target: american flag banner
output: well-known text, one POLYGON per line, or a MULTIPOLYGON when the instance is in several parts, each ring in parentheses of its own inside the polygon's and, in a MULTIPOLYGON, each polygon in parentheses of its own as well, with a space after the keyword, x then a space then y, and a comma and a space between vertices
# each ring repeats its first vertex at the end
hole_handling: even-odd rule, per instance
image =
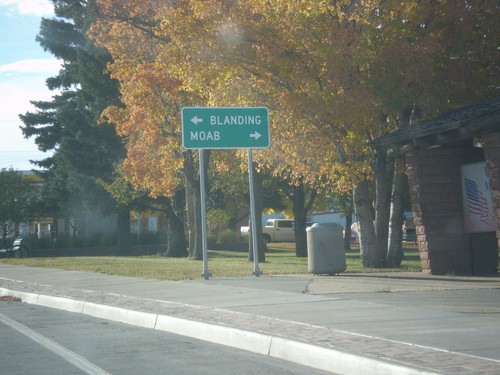
POLYGON ((472 214, 479 215, 481 221, 489 224, 490 219, 488 203, 482 192, 478 190, 478 186, 476 181, 466 178, 465 179, 465 187, 467 203, 467 207, 468 211, 472 214))
POLYGON ((496 224, 494 219, 491 198, 491 192, 489 186, 489 179, 486 174, 486 166, 485 162, 481 162, 462 166, 462 181, 463 201, 464 221, 465 233, 487 232, 496 230, 496 224))

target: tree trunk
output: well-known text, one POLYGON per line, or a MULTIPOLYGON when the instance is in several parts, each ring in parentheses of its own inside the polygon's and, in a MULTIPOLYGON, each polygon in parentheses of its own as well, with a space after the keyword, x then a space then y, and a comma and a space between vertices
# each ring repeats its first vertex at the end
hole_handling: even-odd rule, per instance
POLYGON ((184 172, 186 196, 186 203, 189 247, 189 256, 196 259, 202 259, 201 224, 201 206, 200 191, 198 175, 194 166, 194 161, 192 151, 186 151, 184 154, 184 172))
POLYGON ((307 226, 307 215, 309 211, 314 203, 317 194, 316 190, 312 190, 309 196, 309 202, 306 202, 306 193, 304 183, 293 187, 292 200, 293 205, 294 221, 296 257, 308 257, 307 244, 307 234, 306 230, 307 226))
POLYGON ((195 204, 194 199, 195 192, 193 191, 195 188, 193 184, 186 171, 187 167, 185 162, 184 171, 186 198, 186 221, 188 233, 188 252, 190 257, 194 256, 195 250, 195 229, 194 225, 195 219, 195 204))
POLYGON ((391 194, 390 190, 388 165, 387 154, 387 150, 377 150, 375 157, 375 161, 376 165, 375 170, 375 180, 376 186, 375 195, 375 221, 376 249, 374 255, 372 258, 372 267, 380 268, 385 266, 385 261, 388 247, 390 210, 391 206, 390 201, 391 194))
POLYGON ((293 206, 294 220, 295 242, 296 257, 308 257, 307 248, 306 225, 307 221, 307 214, 305 206, 305 192, 303 184, 297 186, 293 186, 293 206))
POLYGON ((403 169, 405 165, 405 160, 403 155, 399 152, 395 152, 394 171, 392 187, 391 208, 389 228, 389 239, 388 250, 386 260, 386 266, 392 268, 400 267, 404 255, 402 245, 403 206, 403 191, 405 176, 403 169))
POLYGON ((259 263, 265 262, 266 250, 266 245, 263 238, 262 227, 263 193, 263 175, 256 170, 256 165, 254 162, 253 167, 254 198, 255 206, 255 223, 251 222, 248 224, 250 225, 249 232, 249 260, 252 261, 254 260, 253 254, 252 231, 252 225, 256 225, 257 239, 257 251, 259 263))
MULTIPOLYGON (((397 237, 401 230, 402 222, 402 185, 405 177, 398 175, 402 173, 403 160, 399 160, 399 155, 395 154, 395 160, 392 165, 397 167, 394 172, 392 185, 388 183, 388 174, 387 149, 376 149, 375 154, 375 176, 376 188, 375 211, 375 225, 370 225, 368 205, 370 201, 368 193, 368 186, 366 180, 359 183, 355 189, 355 205, 360 227, 360 247, 363 266, 368 267, 380 268, 389 265, 393 266, 400 264, 402 257, 401 240, 397 237), (389 224, 391 218, 391 242, 389 245, 389 224), (395 191, 389 190, 389 185, 395 191)), ((415 115, 415 105, 402 110, 398 120, 400 129, 410 125, 415 115)))
MULTIPOLYGON (((393 268, 400 267, 404 254, 402 244, 403 206, 403 189, 406 177, 405 174, 405 161, 404 154, 399 150, 394 150, 394 173, 392 186, 391 209, 391 214, 389 230, 389 237, 388 250, 386 260, 387 266, 393 268)), ((413 122, 416 116, 417 108, 414 104, 402 110, 399 117, 398 128, 403 129, 408 128, 413 122)))
POLYGON ((308 195, 306 190, 306 186, 301 182, 297 185, 293 185, 285 181, 282 188, 290 202, 291 200, 294 217, 295 245, 296 257, 308 257, 307 244, 307 235, 306 231, 307 225, 307 214, 313 205, 318 192, 314 189, 312 189, 308 195), (305 200, 309 194, 309 201, 305 200))
POLYGON ((128 207, 123 207, 125 208, 120 208, 117 214, 117 251, 119 255, 123 256, 131 254, 130 226, 130 211, 128 207))
POLYGON ((359 224, 358 231, 360 239, 360 251, 363 267, 374 267, 378 266, 377 257, 375 226, 374 225, 374 212, 372 204, 372 199, 370 198, 367 180, 361 181, 355 186, 353 196, 354 204, 356 215, 359 224))
POLYGON ((357 218, 359 223, 360 249, 363 266, 371 268, 381 268, 385 266, 388 248, 390 207, 390 193, 388 181, 387 156, 387 150, 377 150, 375 161, 375 207, 372 206, 367 180, 362 181, 354 188, 354 201, 357 218))
POLYGON ((185 235, 184 230, 184 223, 182 219, 177 215, 176 211, 173 206, 175 202, 168 202, 166 206, 167 220, 167 248, 166 257, 186 257, 188 254, 185 235))

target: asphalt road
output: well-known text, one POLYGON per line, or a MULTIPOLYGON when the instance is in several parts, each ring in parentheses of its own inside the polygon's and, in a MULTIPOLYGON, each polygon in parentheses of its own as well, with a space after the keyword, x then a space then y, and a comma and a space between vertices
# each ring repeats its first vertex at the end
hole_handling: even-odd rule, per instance
POLYGON ((94 318, 83 315, 17 302, 9 302, 1 301, 0 306, 0 352, 1 357, 0 372, 4 375, 34 374, 38 375, 79 374, 83 373, 100 375, 111 374, 173 374, 177 375, 230 374, 240 375, 249 374, 309 374, 313 375, 326 374, 325 372, 297 365, 292 363, 181 336, 94 318))
POLYGON ((163 332, 168 332, 219 344, 328 371, 350 374, 467 374, 500 375, 499 341, 500 287, 498 276, 488 277, 437 276, 412 273, 362 274, 344 274, 336 276, 317 276, 307 275, 230 278, 176 282, 149 280, 84 272, 0 265, 0 292, 2 296, 20 298, 26 303, 74 312, 163 332))

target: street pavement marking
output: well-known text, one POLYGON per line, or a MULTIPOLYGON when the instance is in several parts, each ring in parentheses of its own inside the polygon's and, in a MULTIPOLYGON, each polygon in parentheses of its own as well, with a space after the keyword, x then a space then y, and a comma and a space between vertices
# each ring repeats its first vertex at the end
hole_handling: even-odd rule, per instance
POLYGON ((26 326, 0 313, 0 321, 15 330, 54 353, 81 370, 90 375, 112 375, 96 365, 95 365, 79 355, 67 349, 53 341, 38 333, 26 326))

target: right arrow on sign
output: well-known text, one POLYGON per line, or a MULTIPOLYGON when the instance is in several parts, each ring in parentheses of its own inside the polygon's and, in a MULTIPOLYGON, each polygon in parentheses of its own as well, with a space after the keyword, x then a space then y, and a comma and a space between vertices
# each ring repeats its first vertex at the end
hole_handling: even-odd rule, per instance
POLYGON ((261 136, 261 134, 256 131, 255 132, 249 135, 251 137, 255 139, 256 140, 258 140, 261 136))

